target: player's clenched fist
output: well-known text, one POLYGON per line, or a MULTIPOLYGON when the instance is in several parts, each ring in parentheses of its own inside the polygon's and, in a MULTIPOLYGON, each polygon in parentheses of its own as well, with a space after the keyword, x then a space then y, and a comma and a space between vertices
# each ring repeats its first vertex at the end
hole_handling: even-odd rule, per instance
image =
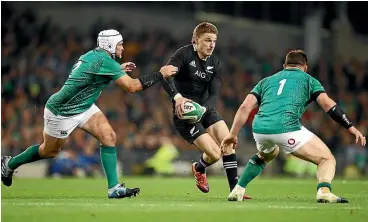
POLYGON ((178 69, 178 68, 172 65, 165 65, 167 66, 163 66, 160 70, 161 74, 162 73, 164 77, 165 78, 169 77, 177 73, 178 69))

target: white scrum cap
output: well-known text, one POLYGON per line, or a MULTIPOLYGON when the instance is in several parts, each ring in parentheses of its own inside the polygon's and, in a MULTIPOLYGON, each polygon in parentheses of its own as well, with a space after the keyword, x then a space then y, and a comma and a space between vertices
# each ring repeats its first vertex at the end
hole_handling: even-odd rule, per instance
POLYGON ((116 47, 119 42, 123 41, 123 37, 122 36, 118 31, 113 29, 108 29, 110 30, 105 30, 101 31, 98 35, 97 42, 97 46, 105 50, 106 50, 112 54, 115 55, 115 53, 116 47))

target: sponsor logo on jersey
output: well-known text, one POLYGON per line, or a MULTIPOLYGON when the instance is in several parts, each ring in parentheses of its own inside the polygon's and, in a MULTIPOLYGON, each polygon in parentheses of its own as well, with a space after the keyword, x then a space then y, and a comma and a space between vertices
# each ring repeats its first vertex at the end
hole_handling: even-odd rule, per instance
POLYGON ((194 67, 196 67, 196 66, 194 59, 191 63, 190 61, 190 65, 194 67))
POLYGON ((213 70, 214 66, 207 66, 206 71, 206 72, 213 73, 212 68, 213 70))
POLYGON ((294 145, 295 143, 295 139, 292 138, 288 140, 288 144, 290 145, 294 145))
POLYGON ((60 134, 63 135, 67 135, 68 134, 67 131, 62 131, 64 130, 60 131, 60 134))
POLYGON ((201 78, 206 78, 206 73, 204 72, 200 72, 202 71, 197 70, 194 75, 195 75, 201 78))

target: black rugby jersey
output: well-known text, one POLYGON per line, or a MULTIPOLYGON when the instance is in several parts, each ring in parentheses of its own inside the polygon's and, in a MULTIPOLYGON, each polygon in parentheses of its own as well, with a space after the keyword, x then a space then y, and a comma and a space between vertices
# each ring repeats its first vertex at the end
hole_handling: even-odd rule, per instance
POLYGON ((170 96, 172 100, 175 95, 179 93, 184 97, 192 100, 208 108, 216 108, 216 105, 221 86, 221 76, 222 68, 219 60, 216 56, 212 55, 205 61, 200 59, 192 44, 180 48, 173 54, 166 65, 172 65, 178 67, 178 73, 173 77, 166 78, 161 82, 165 90, 170 96))

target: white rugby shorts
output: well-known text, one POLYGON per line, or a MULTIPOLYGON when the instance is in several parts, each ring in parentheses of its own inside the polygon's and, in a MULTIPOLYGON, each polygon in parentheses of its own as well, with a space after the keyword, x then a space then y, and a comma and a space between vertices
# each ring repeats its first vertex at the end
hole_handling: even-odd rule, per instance
POLYGON ((60 115, 54 115, 49 109, 45 108, 44 111, 44 132, 49 135, 58 138, 64 139, 68 137, 76 127, 82 127, 91 117, 91 116, 100 111, 100 110, 94 103, 89 109, 82 113, 77 115, 65 117, 60 115))
POLYGON ((270 153, 278 146, 283 150, 285 154, 289 154, 294 152, 306 143, 312 138, 314 134, 304 127, 302 126, 300 130, 286 133, 278 134, 261 134, 253 133, 254 138, 258 150, 264 153, 270 153))

